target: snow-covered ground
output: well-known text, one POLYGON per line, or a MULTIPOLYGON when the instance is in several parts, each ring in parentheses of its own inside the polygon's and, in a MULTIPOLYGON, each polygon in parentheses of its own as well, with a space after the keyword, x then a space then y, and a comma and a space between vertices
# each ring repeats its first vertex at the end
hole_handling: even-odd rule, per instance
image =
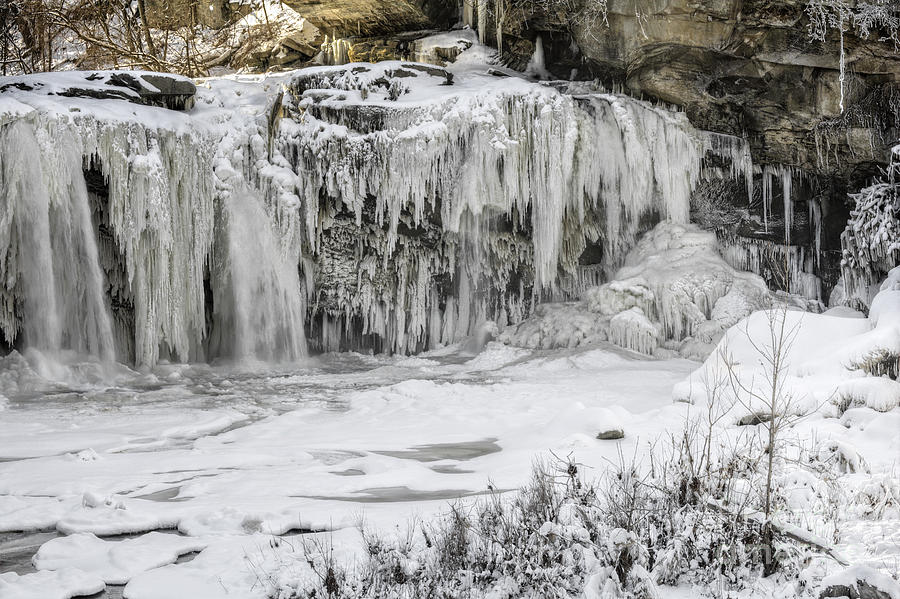
MULTIPOLYGON (((547 352, 519 349, 491 342, 477 357, 447 351, 410 358, 330 354, 289 371, 163 366, 112 387, 86 384, 36 397, 23 391, 12 395, 0 419, 0 528, 6 531, 56 530, 69 536, 45 543, 34 562, 41 571, 71 567, 111 584, 130 582, 125 596, 171 598, 194 588, 196 597, 264 596, 265 585, 255 584, 260 568, 272 568, 291 549, 287 543, 273 550, 271 535, 293 535, 304 530, 333 530, 335 542, 350 552, 359 546, 355 526, 360 520, 384 530, 446 509, 448 500, 487 492, 488 488, 514 489, 527 479, 533 459, 543 453, 570 454, 599 468, 620 449, 629 452, 682 422, 690 408, 671 401, 670 389, 697 365, 685 360, 649 361, 615 348, 547 352), (622 442, 596 440, 597 433, 611 426, 624 427, 622 442), (196 560, 169 567, 179 554, 204 549, 196 560), (128 533, 140 535, 127 541, 94 538, 128 533), (185 537, 150 533, 158 529, 177 529, 185 537)), ((20 579, 7 574, 0 585, 0 596, 41 577, 32 574, 20 579)), ((84 576, 59 577, 58 584, 84 585, 84 576)))

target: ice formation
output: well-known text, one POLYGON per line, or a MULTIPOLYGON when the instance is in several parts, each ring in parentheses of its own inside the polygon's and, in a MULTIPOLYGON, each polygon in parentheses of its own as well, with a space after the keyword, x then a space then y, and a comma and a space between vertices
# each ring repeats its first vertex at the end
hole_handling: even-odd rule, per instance
MULTIPOLYGON (((151 366, 159 360, 208 360, 221 357, 293 360, 305 352, 305 336, 320 350, 360 347, 407 353, 459 341, 492 321, 501 326, 524 319, 541 300, 569 300, 611 278, 644 231, 655 222, 687 223, 690 194, 702 176, 746 176, 754 171, 744 140, 696 132, 683 114, 586 87, 535 84, 519 77, 497 77, 472 66, 449 70, 422 64, 388 62, 308 69, 280 77, 266 95, 229 81, 211 81, 196 110, 156 121, 160 110, 140 107, 140 116, 93 110, 70 114, 50 100, 15 91, 14 106, 34 105, 24 117, 11 107, 2 128, 3 166, 7 210, 0 222, 0 327, 7 342, 53 352, 64 349, 151 366), (710 152, 728 167, 715 174, 703 161, 710 152), (226 95, 234 105, 221 112, 226 95)), ((643 281, 654 299, 634 304, 659 331, 658 338, 644 325, 638 338, 624 337, 625 315, 617 320, 615 338, 630 347, 650 352, 659 340, 696 337, 695 325, 709 319, 716 301, 732 289, 733 272, 722 264, 723 281, 703 280, 709 288, 660 293, 667 283, 643 281)), ((791 170, 782 170, 783 195, 789 203, 791 170)), ((752 256, 731 262, 753 268, 752 256)))
POLYGON ((576 305, 546 306, 532 317, 517 325, 507 328, 500 337, 504 342, 527 347, 568 347, 608 340, 614 344, 646 354, 654 354, 658 348, 674 349, 687 356, 695 357, 705 355, 726 329, 751 312, 770 305, 771 299, 764 282, 754 274, 737 272, 719 255, 715 233, 701 231, 697 226, 663 222, 646 234, 626 257, 624 266, 617 271, 609 282, 586 290, 582 301, 576 305))
POLYGON ((658 217, 686 223, 690 193, 699 177, 705 141, 681 115, 618 96, 602 94, 566 95, 548 87, 482 76, 478 82, 488 93, 472 93, 438 69, 394 62, 348 69, 319 69, 293 80, 292 122, 283 124, 277 146, 297 176, 297 193, 306 207, 306 231, 313 252, 336 260, 323 262, 319 276, 333 276, 338 268, 359 274, 344 285, 325 285, 322 346, 333 350, 341 337, 377 333, 390 351, 412 351, 462 339, 486 318, 504 324, 524 316, 535 299, 572 291, 592 272, 612 272, 635 241, 645 220, 658 217), (333 246, 335 234, 356 246, 364 268, 341 264, 333 246), (578 261, 588 244, 600 244, 603 254, 593 269, 583 269, 578 261))
POLYGON ((304 352, 300 294, 271 270, 285 261, 271 248, 278 247, 273 226, 253 208, 245 208, 238 218, 229 218, 243 203, 261 203, 248 188, 235 188, 211 167, 218 151, 227 146, 207 124, 167 115, 165 125, 153 125, 157 109, 142 108, 144 119, 123 117, 122 112, 63 114, 39 101, 23 116, 8 118, 0 126, 4 209, 0 221, 0 273, 3 281, 0 329, 8 343, 17 340, 22 345, 53 353, 63 349, 150 366, 162 358, 184 361, 247 354, 263 358, 293 358, 304 352), (232 331, 232 348, 210 354, 209 328, 232 331), (217 292, 218 306, 212 319, 208 313, 207 287, 217 292), (86 172, 97 174, 102 189, 87 191, 86 172), (224 295, 226 286, 235 299, 229 302, 224 295))
POLYGON ((723 257, 734 269, 756 273, 772 283, 776 287, 811 300, 820 301, 824 299, 821 279, 814 274, 819 252, 809 251, 803 246, 783 244, 764 239, 746 238, 735 235, 721 234, 720 244, 723 257))

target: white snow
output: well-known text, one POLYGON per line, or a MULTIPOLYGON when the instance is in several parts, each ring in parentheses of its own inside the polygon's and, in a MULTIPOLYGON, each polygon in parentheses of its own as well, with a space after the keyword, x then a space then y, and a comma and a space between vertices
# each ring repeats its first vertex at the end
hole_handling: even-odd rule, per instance
MULTIPOLYGON (((375 82, 403 63, 320 69, 268 78, 235 76, 204 81, 192 112, 184 114, 121 102, 60 98, 18 90, 0 95, 3 201, 16 208, 0 219, 0 326, 8 336, 19 324, 12 289, 21 294, 27 350, 0 359, 0 531, 59 531, 35 555, 36 574, 0 574, 0 597, 69 598, 125 581, 128 599, 266 597, 275 581, 285 577, 303 539, 329 540, 342 560, 355 558, 360 518, 382 531, 445 511, 448 501, 521 486, 536 454, 570 455, 598 474, 621 455, 647 456, 655 441, 677 433, 711 405, 709 384, 730 370, 747 388, 762 390, 772 327, 785 323, 790 336, 783 387, 802 419, 790 430, 799 450, 778 478, 788 498, 777 520, 808 538, 831 539, 853 562, 884 569, 900 558, 896 476, 900 423, 897 382, 857 368, 876 351, 900 353, 900 268, 893 269, 865 319, 843 310, 823 315, 770 307, 773 299, 758 276, 735 271, 710 234, 688 224, 688 199, 709 143, 679 114, 611 94, 568 95, 517 77, 495 77, 464 61, 452 69, 454 85, 426 70, 393 79, 387 90, 375 82), (403 284, 381 296, 371 283, 378 266, 374 257, 357 265, 362 290, 340 297, 346 315, 358 315, 396 351, 414 350, 428 340, 435 350, 413 358, 340 353, 304 359, 302 323, 312 276, 309 260, 336 205, 360 221, 371 195, 382 250, 405 252, 397 262, 403 284), (501 343, 489 342, 494 325, 518 321, 537 297, 520 289, 488 306, 478 279, 523 256, 533 261, 537 294, 563 294, 562 281, 610 274, 610 282, 585 290, 582 301, 539 306, 535 316, 500 333, 501 343), (121 280, 100 271, 103 251, 90 227, 90 197, 80 172, 84 156, 97 156, 110 188, 110 226, 127 274, 121 280), (398 227, 423 223, 438 206, 449 249, 423 257, 398 246, 398 227), (133 298, 137 328, 127 336, 106 310, 105 281, 133 298), (846 493, 837 530, 820 530, 828 479, 846 493), (462 265, 455 296, 442 305, 429 279, 448 265, 462 265), (517 247, 487 224, 501 215, 532 231, 528 247, 517 247), (603 244, 603 262, 587 275, 576 264, 588 241, 603 244), (268 103, 284 91, 286 115, 272 131, 266 121, 268 103), (383 130, 353 116, 360 107, 387 110, 383 130), (110 361, 131 343, 140 372, 110 361), (207 267, 216 308, 208 331, 204 287, 207 267), (232 364, 174 364, 207 356, 242 358, 232 364), (639 240, 642 218, 653 213, 667 219, 639 240), (613 427, 627 432, 622 440, 600 441, 596 434, 613 427), (315 116, 320 108, 343 114, 334 122, 315 116), (173 563, 181 554, 200 550, 191 562, 173 563), (707 357, 702 365, 675 356, 707 357), (322 213, 322 194, 334 202, 322 213)), ((719 426, 726 442, 749 443, 751 427, 733 426, 755 403, 724 388, 719 426)), ((326 342, 340 339, 340 322, 324 323, 326 342)))
POLYGON ((755 275, 736 271, 720 257, 715 235, 692 225, 663 222, 647 233, 627 255, 622 266, 608 283, 587 289, 580 304, 540 306, 533 316, 504 330, 499 338, 505 342, 525 347, 573 347, 607 341, 646 354, 654 354, 661 346, 676 349, 688 357, 706 356, 727 328, 755 310, 768 306, 772 301, 764 282, 755 275))
POLYGON ((5 599, 69 599, 74 597, 92 595, 100 592, 105 589, 105 583, 100 577, 73 568, 56 571, 42 571, 21 576, 13 572, 0 574, 0 595, 5 599))
POLYGON ((117 541, 103 540, 92 534, 76 534, 51 540, 42 545, 32 561, 38 570, 59 571, 69 569, 75 569, 100 578, 107 584, 124 585, 139 573, 173 563, 183 554, 201 551, 207 544, 200 539, 156 532, 151 532, 136 538, 117 541))

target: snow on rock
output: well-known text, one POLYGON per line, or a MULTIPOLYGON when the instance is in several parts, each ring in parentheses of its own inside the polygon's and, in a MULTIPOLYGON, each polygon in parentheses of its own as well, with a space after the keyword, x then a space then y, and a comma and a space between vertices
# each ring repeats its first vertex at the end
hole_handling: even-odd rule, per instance
POLYGON ((508 327, 500 337, 504 342, 527 347, 568 347, 608 340, 620 346, 651 355, 668 341, 685 355, 706 355, 725 330, 753 311, 771 305, 770 295, 762 279, 755 275, 737 272, 719 256, 715 235, 692 225, 663 222, 647 233, 625 257, 624 263, 610 282, 586 290, 582 302, 574 305, 547 305, 539 307, 534 316, 515 326, 508 327))
POLYGON ((204 550, 194 559, 185 563, 168 565, 136 575, 125 587, 123 595, 126 599, 170 599, 174 597, 191 597, 199 599, 264 598, 268 596, 265 574, 275 572, 276 558, 279 547, 277 539, 266 535, 251 535, 217 543, 204 550))
POLYGON ((37 94, 100 99, 115 99, 178 110, 189 110, 193 104, 193 97, 196 91, 195 85, 189 78, 178 75, 137 71, 67 71, 54 73, 53 77, 48 77, 44 74, 4 77, 0 82, 0 93, 15 90, 32 92, 37 94))
POLYGON ((203 550, 207 543, 200 539, 156 532, 151 532, 139 537, 117 541, 103 540, 90 533, 72 535, 53 539, 42 545, 33 559, 33 563, 38 570, 62 570, 73 568, 100 578, 107 584, 123 585, 139 573, 173 563, 182 555, 203 550))
POLYGON ((0 574, 0 596, 4 599, 70 599, 74 597, 93 595, 102 591, 106 588, 104 581, 96 575, 72 568, 67 568, 59 571, 43 571, 22 575, 12 572, 0 574))
POLYGON ((274 535, 281 535, 289 531, 304 528, 298 513, 292 510, 286 510, 280 513, 264 512, 250 513, 232 508, 224 508, 208 513, 186 516, 179 521, 178 528, 179 532, 193 536, 198 536, 208 534, 247 534, 260 533, 274 535))
POLYGON ((819 597, 863 597, 867 599, 900 599, 900 583, 889 575, 883 572, 867 566, 857 565, 845 569, 822 580, 820 587, 822 591, 819 597))
POLYGON ((132 500, 116 495, 104 496, 93 493, 84 493, 81 508, 71 509, 56 523, 56 529, 60 532, 68 535, 88 532, 104 536, 141 533, 155 530, 176 528, 178 522, 177 518, 168 516, 163 512, 138 500, 132 500))

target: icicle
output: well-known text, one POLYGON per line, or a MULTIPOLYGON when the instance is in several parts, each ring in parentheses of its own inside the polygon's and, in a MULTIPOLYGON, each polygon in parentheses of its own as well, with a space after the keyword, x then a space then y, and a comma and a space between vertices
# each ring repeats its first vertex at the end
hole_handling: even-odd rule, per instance
POLYGON ((535 40, 535 50, 526 68, 526 73, 533 76, 543 79, 551 79, 550 75, 546 68, 543 41, 542 35, 538 34, 535 40))
POLYGON ((769 216, 771 212, 771 194, 772 196, 771 183, 772 167, 768 165, 763 166, 762 179, 762 202, 763 210, 764 230, 768 233, 768 226, 769 216))
POLYGON ((478 0, 463 0, 462 5, 462 12, 461 19, 464 26, 472 29, 476 28, 475 4, 478 0))
POLYGON ((809 220, 813 227, 816 267, 820 266, 821 256, 822 222, 822 209, 819 199, 810 199, 808 202, 809 220))
MULTIPOLYGON (((748 200, 752 201, 754 189, 754 166, 749 142, 744 138, 712 132, 704 132, 705 140, 705 151, 727 162, 730 167, 729 177, 736 180, 743 177, 746 187, 748 200)), ((711 176, 726 176, 720 172, 713 172, 711 176)))
POLYGON ((793 169, 789 167, 782 167, 781 171, 784 214, 785 242, 789 246, 791 242, 791 232, 793 217, 792 184, 793 169))
POLYGON ((767 240, 739 237, 735 235, 722 241, 721 253, 724 259, 735 269, 753 272, 763 277, 771 285, 802 296, 808 299, 822 301, 821 281, 815 274, 815 259, 807 253, 804 247, 774 243, 767 240))
POLYGON ((503 51, 503 23, 505 16, 504 12, 505 8, 505 0, 496 0, 495 10, 496 9, 495 21, 496 25, 496 44, 498 55, 498 57, 502 57, 503 51))
POLYGON ((330 66, 337 65, 343 65, 350 62, 349 53, 351 46, 349 40, 336 38, 329 41, 327 35, 323 44, 318 59, 321 64, 330 66))
POLYGON ((471 0, 477 3, 477 20, 479 39, 480 44, 487 44, 487 39, 489 7, 490 0, 471 0))

